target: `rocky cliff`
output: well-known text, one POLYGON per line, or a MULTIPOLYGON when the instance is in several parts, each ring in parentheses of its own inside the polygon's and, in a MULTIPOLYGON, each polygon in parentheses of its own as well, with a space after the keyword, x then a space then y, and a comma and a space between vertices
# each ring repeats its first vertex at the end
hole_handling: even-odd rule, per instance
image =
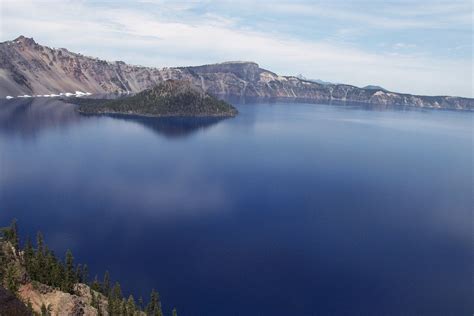
POLYGON ((54 95, 62 93, 89 92, 87 93, 137 92, 150 88, 168 79, 183 80, 189 81, 215 96, 224 97, 288 98, 313 102, 355 102, 382 105, 474 110, 474 99, 444 96, 420 96, 391 92, 381 89, 363 88, 342 84, 322 84, 291 76, 281 76, 261 68, 254 62, 231 62, 193 67, 165 68, 161 69, 129 65, 123 62, 109 62, 71 52, 64 48, 55 49, 40 45, 30 38, 21 36, 14 40, 0 43, 0 97, 28 95, 54 95))

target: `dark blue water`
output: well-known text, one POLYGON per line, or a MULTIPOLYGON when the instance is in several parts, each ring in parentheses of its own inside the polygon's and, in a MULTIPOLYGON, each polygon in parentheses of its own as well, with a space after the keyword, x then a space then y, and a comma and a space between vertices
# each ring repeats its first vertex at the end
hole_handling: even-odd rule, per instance
POLYGON ((50 100, 19 100, 0 103, 0 221, 4 224, 17 217, 24 236, 42 230, 50 246, 59 254, 71 247, 77 261, 88 263, 92 275, 108 270, 126 292, 146 296, 153 287, 159 290, 167 313, 175 305, 180 315, 471 315, 473 310, 472 269, 473 113, 409 110, 373 110, 354 107, 300 104, 256 104, 239 105, 240 116, 225 120, 154 119, 109 117, 82 117, 74 112, 73 106, 50 100))

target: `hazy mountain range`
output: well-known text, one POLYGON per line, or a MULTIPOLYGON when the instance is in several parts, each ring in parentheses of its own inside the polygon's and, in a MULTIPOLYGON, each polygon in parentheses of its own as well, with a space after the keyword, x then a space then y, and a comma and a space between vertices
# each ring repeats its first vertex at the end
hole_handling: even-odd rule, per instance
POLYGON ((282 76, 261 68, 255 62, 231 62, 191 67, 157 68, 129 65, 122 61, 110 62, 71 52, 63 48, 57 49, 40 45, 31 38, 21 36, 14 40, 0 43, 0 97, 37 96, 48 96, 69 93, 87 93, 138 92, 151 87, 168 79, 187 80, 209 93, 219 97, 262 98, 286 98, 316 102, 356 102, 372 104, 474 110, 474 99, 448 96, 421 96, 391 92, 376 86, 370 86, 362 88, 344 84, 321 83, 293 76, 282 76))

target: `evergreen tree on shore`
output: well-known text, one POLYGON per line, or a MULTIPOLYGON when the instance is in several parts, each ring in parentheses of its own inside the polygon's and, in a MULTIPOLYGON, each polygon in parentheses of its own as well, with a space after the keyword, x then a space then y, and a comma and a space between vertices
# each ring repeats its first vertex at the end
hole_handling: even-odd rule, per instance
POLYGON ((13 219, 9 227, 7 227, 1 228, 1 232, 4 239, 12 244, 12 245, 17 251, 19 248, 19 238, 17 220, 13 219))
POLYGON ((110 287, 110 276, 108 271, 106 271, 104 275, 103 281, 102 292, 105 296, 109 295, 110 287))
MULTIPOLYGON (((88 281, 88 265, 75 264, 72 252, 67 250, 64 261, 57 258, 52 250, 46 246, 42 233, 38 232, 36 238, 36 245, 32 244, 31 239, 27 238, 23 249, 21 249, 17 223, 15 219, 9 227, 0 228, 0 241, 6 241, 12 245, 17 256, 22 253, 22 263, 31 280, 40 283, 74 294, 74 287, 76 283, 88 281)), ((91 294, 91 305, 97 309, 98 315, 102 315, 106 307, 101 305, 104 295, 108 300, 108 309, 109 315, 132 316, 139 315, 143 310, 144 303, 141 296, 137 304, 132 294, 125 298, 119 283, 115 282, 112 288, 110 274, 106 271, 103 278, 103 282, 99 282, 97 276, 89 283, 91 294)), ((20 285, 18 267, 9 260, 4 247, 0 247, 0 282, 13 293, 17 292, 20 285)), ((159 293, 152 289, 150 296, 150 300, 145 309, 146 316, 163 316, 162 308, 159 293)), ((50 306, 44 306, 41 310, 41 315, 50 315, 50 306)), ((172 315, 177 316, 176 308, 172 310, 172 315)))

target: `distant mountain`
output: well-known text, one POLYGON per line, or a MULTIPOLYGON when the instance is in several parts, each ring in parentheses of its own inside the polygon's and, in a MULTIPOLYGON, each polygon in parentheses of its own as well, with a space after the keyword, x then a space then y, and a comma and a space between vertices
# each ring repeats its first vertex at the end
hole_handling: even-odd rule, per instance
POLYGON ((164 68, 161 69, 129 65, 123 62, 109 62, 71 52, 64 48, 55 49, 37 44, 33 39, 21 36, 14 40, 0 43, 0 97, 27 95, 56 95, 62 93, 83 93, 138 92, 152 87, 168 79, 185 80, 217 97, 262 98, 283 98, 313 102, 353 102, 393 106, 406 106, 453 109, 474 109, 474 99, 443 96, 420 96, 390 92, 378 89, 363 88, 342 84, 324 84, 298 78, 294 76, 281 76, 261 68, 255 62, 232 62, 192 67, 164 68))
POLYGON ((324 85, 330 85, 335 83, 325 81, 318 79, 311 79, 307 78, 301 74, 297 75, 296 77, 299 79, 306 81, 308 81, 324 85))
POLYGON ((387 92, 389 91, 379 86, 375 85, 368 85, 366 86, 365 86, 361 89, 374 90, 378 90, 386 92, 387 92))
POLYGON ((69 99, 81 104, 78 110, 82 113, 89 114, 120 114, 161 117, 175 117, 180 116, 197 117, 227 117, 236 115, 237 111, 233 106, 208 94, 199 86, 194 85, 188 81, 171 79, 160 83, 151 89, 147 89, 133 96, 112 100, 79 98, 69 99))

